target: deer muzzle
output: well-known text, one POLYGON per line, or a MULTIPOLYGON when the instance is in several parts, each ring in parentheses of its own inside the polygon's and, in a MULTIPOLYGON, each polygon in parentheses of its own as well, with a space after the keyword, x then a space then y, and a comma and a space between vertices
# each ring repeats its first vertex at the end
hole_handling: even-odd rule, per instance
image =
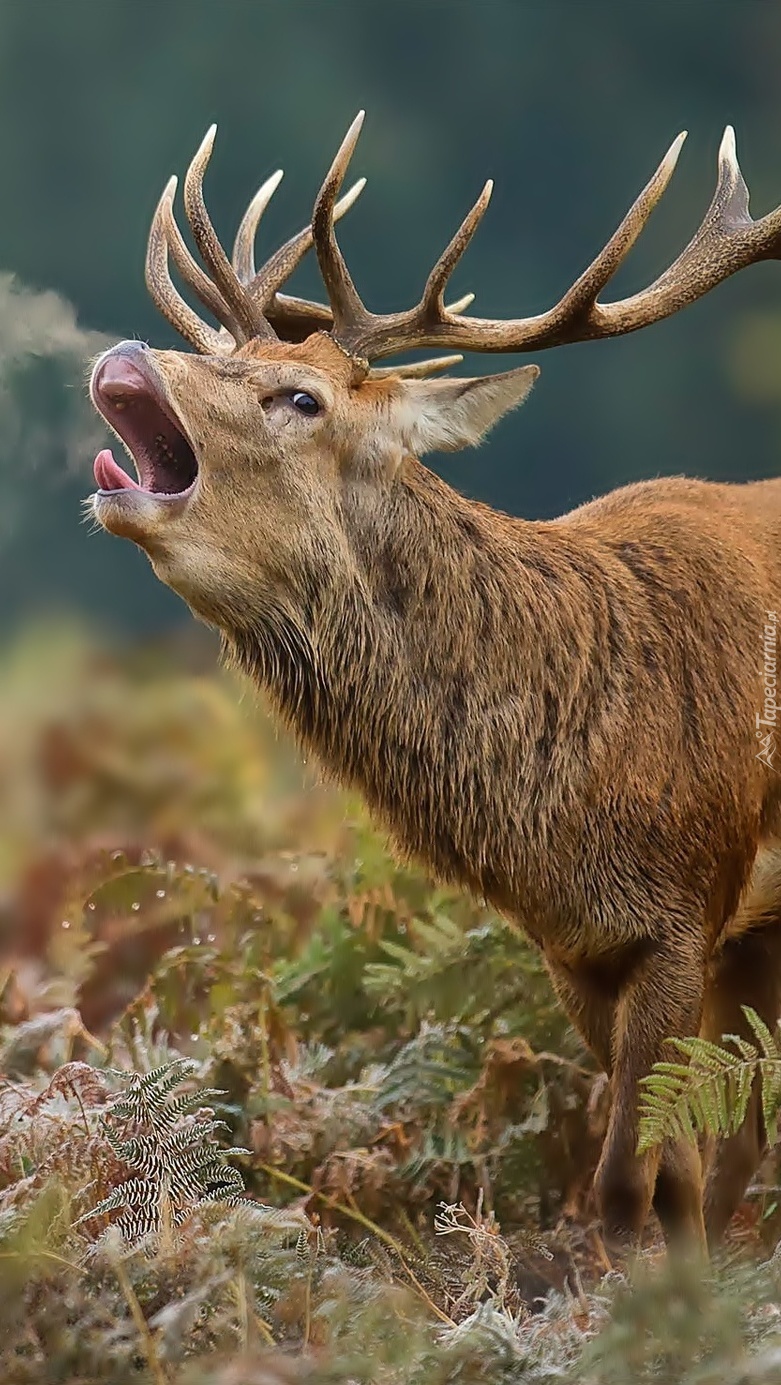
POLYGON ((90 392, 94 405, 123 444, 133 461, 138 479, 134 479, 116 460, 110 448, 102 449, 95 459, 94 474, 98 489, 94 502, 96 515, 109 529, 108 515, 119 506, 126 512, 138 507, 145 508, 152 502, 180 510, 194 492, 198 477, 198 464, 194 449, 168 399, 152 353, 143 343, 127 341, 119 344, 99 358, 92 373, 90 392))

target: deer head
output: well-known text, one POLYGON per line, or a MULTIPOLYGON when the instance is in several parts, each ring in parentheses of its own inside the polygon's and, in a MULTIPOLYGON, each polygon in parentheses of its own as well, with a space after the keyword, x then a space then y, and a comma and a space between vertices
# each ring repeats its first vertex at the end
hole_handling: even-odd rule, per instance
POLYGON ((317 196, 311 223, 256 269, 252 250, 259 220, 282 175, 267 180, 246 211, 229 261, 215 233, 203 201, 202 182, 215 134, 211 128, 190 167, 184 183, 184 206, 204 270, 189 253, 174 219, 175 178, 165 188, 151 227, 146 280, 157 305, 198 354, 152 350, 138 342, 122 342, 97 360, 90 383, 93 401, 132 456, 139 476, 136 482, 103 450, 95 462, 94 515, 107 530, 134 539, 148 554, 158 574, 207 621, 232 630, 245 618, 254 593, 253 621, 282 609, 298 621, 317 587, 363 580, 350 514, 357 503, 373 505, 392 525, 397 489, 415 455, 475 444, 502 415, 525 398, 538 372, 534 365, 479 379, 430 378, 462 357, 451 356, 410 366, 377 367, 377 360, 413 348, 440 347, 514 353, 632 331, 670 315, 752 260, 779 256, 781 209, 754 223, 729 127, 721 144, 717 192, 698 232, 677 259, 649 288, 621 301, 602 303, 597 298, 630 249, 669 182, 685 135, 679 135, 609 242, 555 306, 539 316, 499 322, 464 315, 472 296, 445 307, 445 287, 488 205, 490 181, 428 276, 420 302, 408 311, 375 315, 362 304, 338 246, 334 224, 360 193, 363 180, 337 200, 363 119, 360 114, 350 129, 317 196), (313 244, 329 299, 328 306, 288 296, 281 287, 313 244), (169 276, 169 255, 181 276, 222 325, 218 331, 204 323, 177 293, 169 276))

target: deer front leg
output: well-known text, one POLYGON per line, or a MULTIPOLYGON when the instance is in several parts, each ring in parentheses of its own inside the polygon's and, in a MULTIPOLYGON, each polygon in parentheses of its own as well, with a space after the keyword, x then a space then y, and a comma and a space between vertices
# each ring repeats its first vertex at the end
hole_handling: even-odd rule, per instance
MULTIPOLYGON (((547 965, 555 991, 570 1019, 609 1077, 614 1073, 614 1044, 619 1000, 633 974, 633 965, 614 957, 612 965, 584 968, 565 967, 548 956, 547 965)), ((669 1243, 679 1237, 701 1241, 701 1168, 699 1151, 687 1141, 665 1141, 661 1150, 653 1196, 653 1208, 669 1243)))
POLYGON ((703 999, 705 966, 700 938, 693 932, 662 939, 626 974, 616 1007, 613 1043, 612 1107, 603 1149, 595 1177, 596 1198, 607 1236, 623 1242, 639 1238, 653 1204, 659 1215, 667 1240, 693 1243, 705 1249, 705 1237, 702 1208, 702 1179, 698 1151, 674 1143, 637 1155, 639 1083, 663 1054, 666 1039, 698 1033, 703 999))

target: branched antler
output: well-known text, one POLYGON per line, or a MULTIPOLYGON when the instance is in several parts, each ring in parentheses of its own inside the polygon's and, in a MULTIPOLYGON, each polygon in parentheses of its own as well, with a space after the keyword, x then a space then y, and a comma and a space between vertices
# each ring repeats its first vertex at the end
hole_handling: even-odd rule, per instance
POLYGON ((748 192, 737 162, 733 129, 727 126, 719 152, 717 190, 700 228, 676 260, 652 285, 627 299, 601 304, 598 297, 629 252, 668 185, 686 135, 680 133, 612 237, 580 277, 551 310, 536 316, 506 321, 462 317, 459 311, 445 307, 443 295, 448 279, 466 249, 488 205, 493 185, 489 182, 430 273, 419 303, 408 311, 386 314, 372 314, 360 300, 337 242, 334 229, 336 199, 362 124, 362 113, 351 126, 318 196, 313 221, 316 251, 334 315, 333 335, 345 348, 371 361, 408 349, 436 346, 488 352, 525 351, 631 332, 662 319, 704 295, 719 282, 755 260, 781 257, 781 207, 755 223, 748 212, 748 192))
MULTIPOLYGON (((351 124, 316 199, 312 220, 256 270, 253 245, 259 222, 283 175, 275 172, 261 187, 242 218, 230 260, 221 245, 204 205, 202 182, 214 141, 215 127, 211 127, 190 166, 184 184, 185 209, 206 273, 191 255, 176 224, 173 207, 177 179, 170 179, 153 218, 147 256, 147 284, 167 320, 201 352, 226 355, 253 338, 299 340, 316 331, 327 331, 350 353, 367 363, 410 349, 433 346, 487 352, 519 352, 627 333, 656 322, 695 301, 732 274, 756 260, 781 257, 781 207, 755 222, 749 214, 747 189, 736 159, 734 132, 728 125, 719 150, 717 188, 698 231, 674 262, 649 287, 625 299, 603 303, 598 298, 635 243, 672 177, 686 132, 679 135, 607 244, 553 308, 539 315, 504 321, 463 316, 473 294, 448 306, 443 299, 448 280, 468 246, 488 206, 493 184, 489 181, 428 276, 420 301, 407 311, 379 314, 369 311, 360 298, 336 238, 335 223, 351 207, 366 182, 361 178, 340 200, 339 193, 363 123, 362 111, 351 124), (330 306, 283 294, 280 290, 314 243, 330 306), (169 254, 183 280, 224 327, 219 332, 201 320, 176 291, 169 272, 169 254)), ((397 368, 394 373, 424 375, 457 363, 448 356, 397 368)))

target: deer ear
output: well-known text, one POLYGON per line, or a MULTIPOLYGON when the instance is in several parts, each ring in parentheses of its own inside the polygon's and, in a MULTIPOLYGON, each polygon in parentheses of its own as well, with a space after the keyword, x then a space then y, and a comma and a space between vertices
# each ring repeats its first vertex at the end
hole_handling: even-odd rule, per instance
POLYGON ((399 382, 400 392, 397 399, 405 444, 419 454, 435 450, 453 451, 478 443, 487 431, 508 411, 523 402, 540 372, 536 365, 528 365, 509 371, 484 377, 462 379, 422 380, 409 379, 399 382))

